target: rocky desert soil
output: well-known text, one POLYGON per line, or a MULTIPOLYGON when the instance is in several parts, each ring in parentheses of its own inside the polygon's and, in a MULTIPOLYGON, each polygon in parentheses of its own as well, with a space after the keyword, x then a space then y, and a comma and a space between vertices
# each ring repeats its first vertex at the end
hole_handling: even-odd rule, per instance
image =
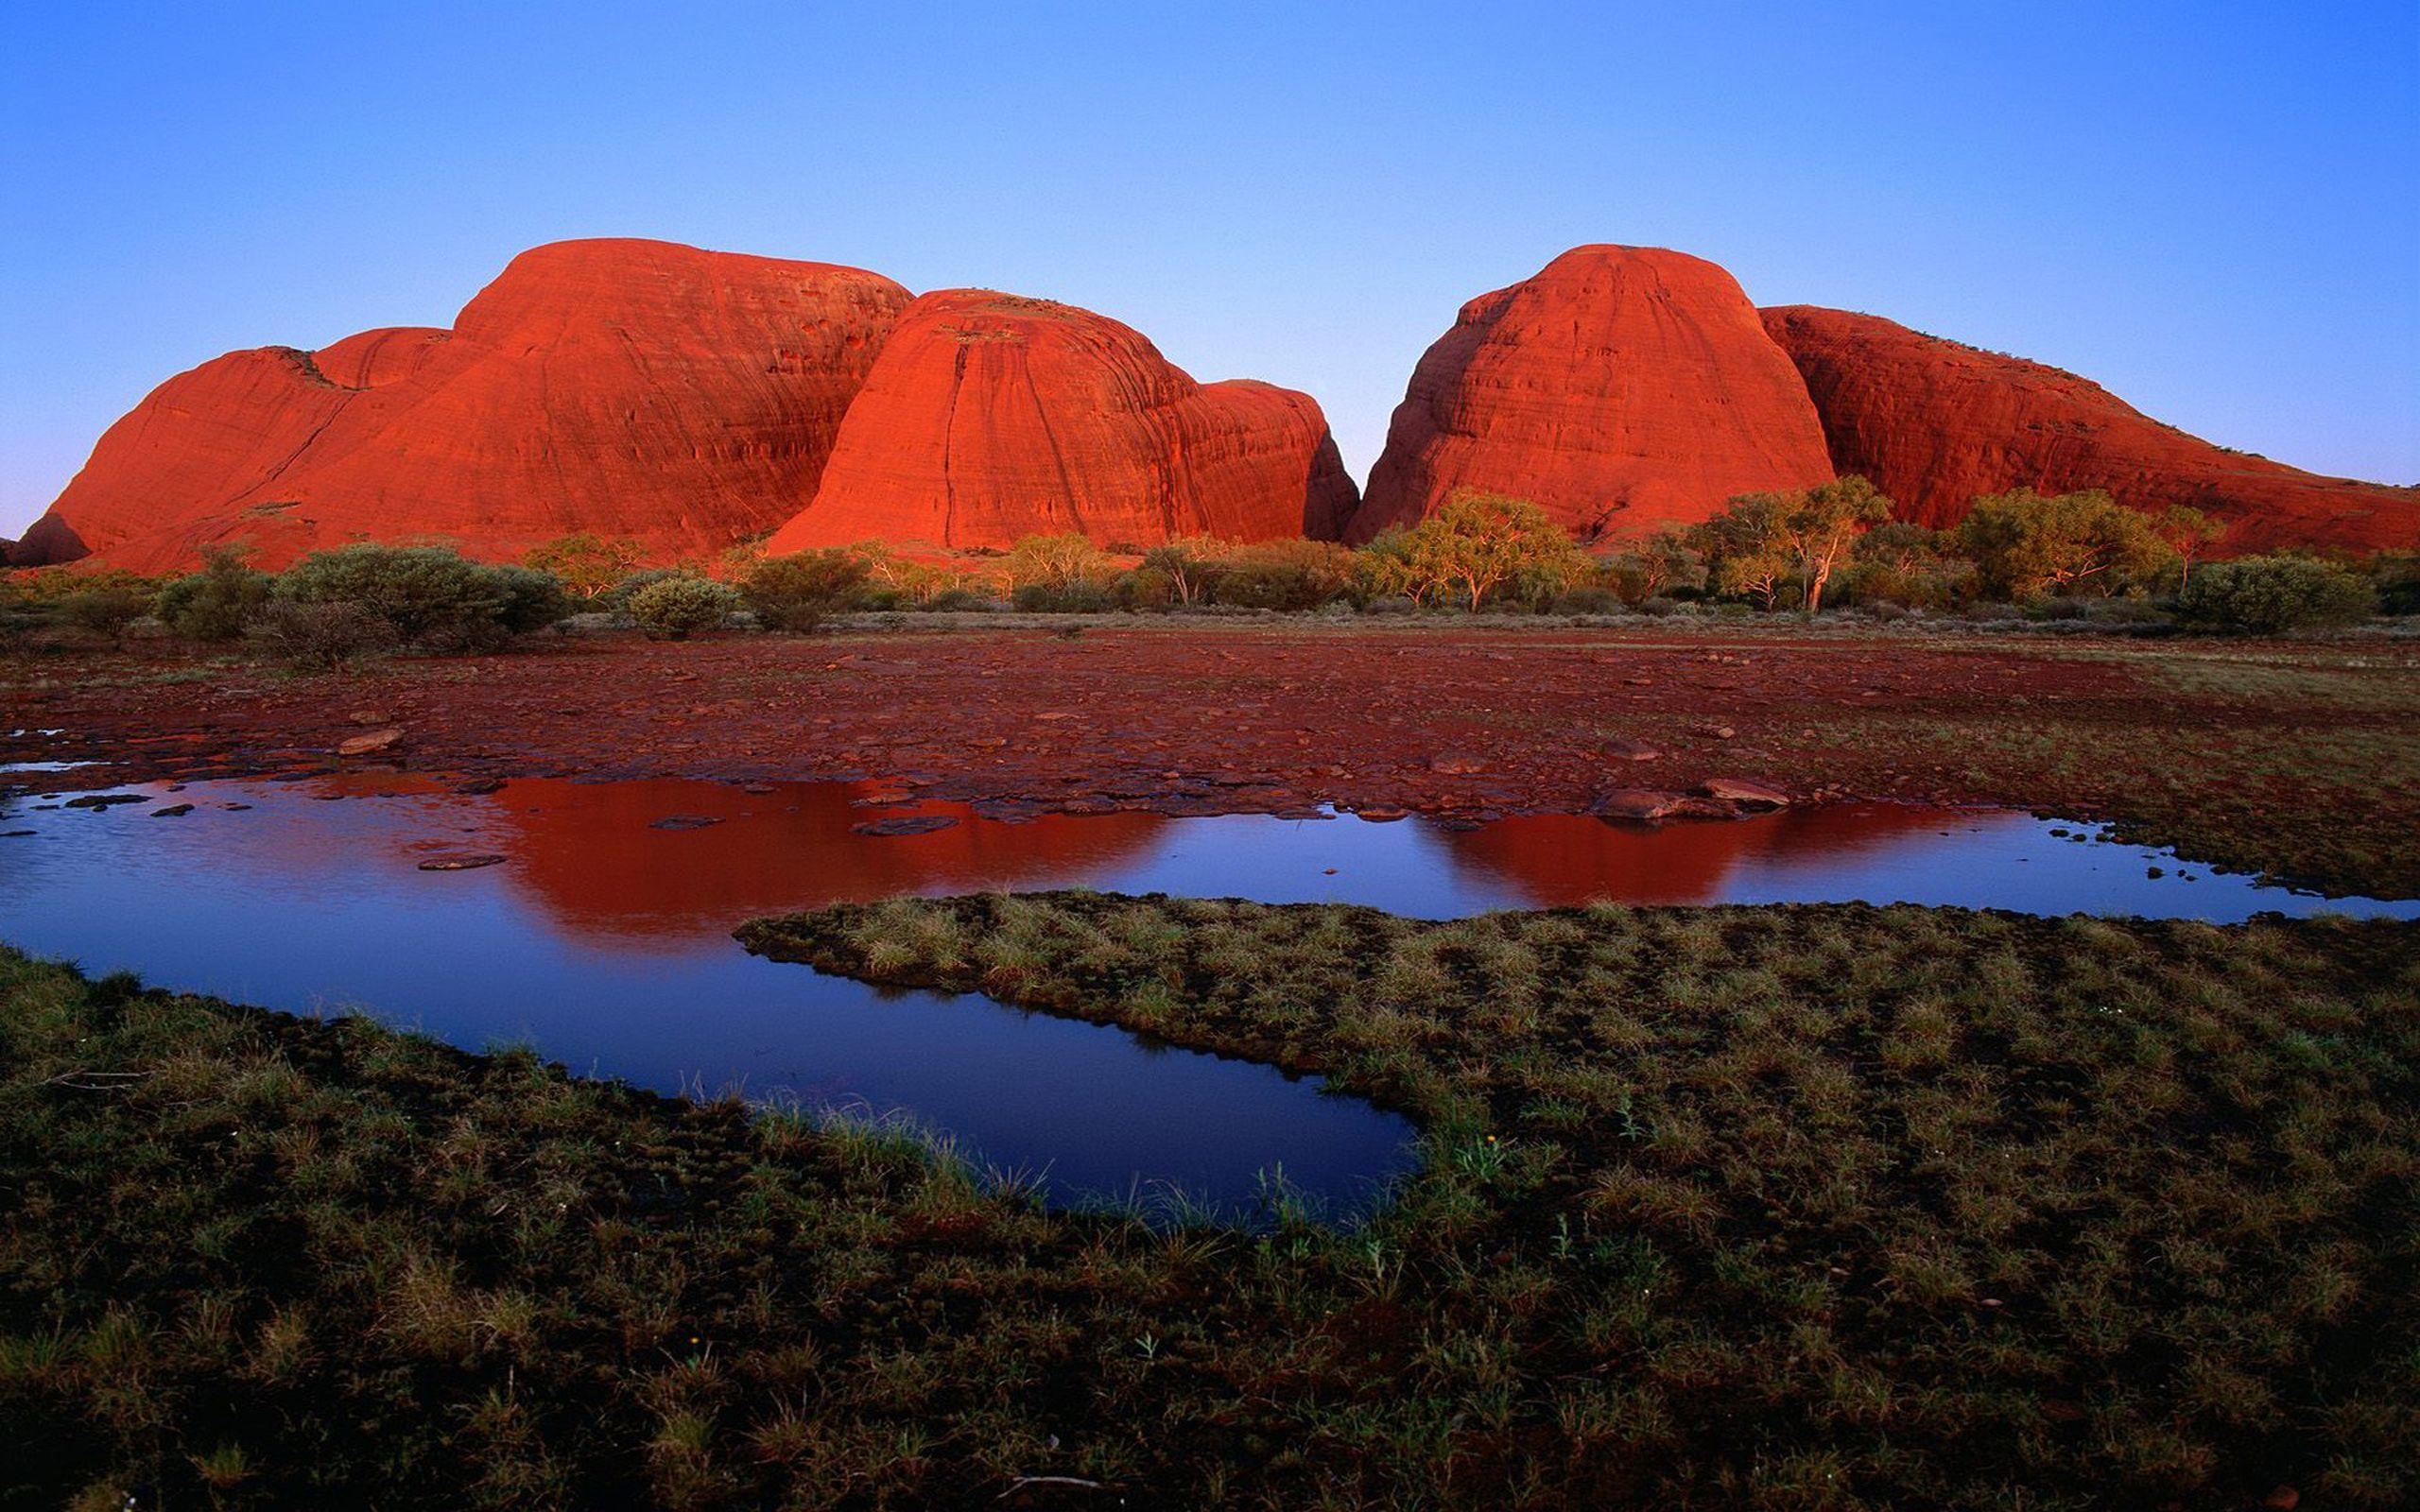
MULTIPOLYGON (((1470 817, 1596 810, 1623 790, 1682 793, 1726 777, 1775 785, 1800 802, 1872 798, 2012 807, 2119 822, 2133 834, 2216 863, 2379 896, 2420 894, 2420 644, 2377 636, 2306 643, 2147 642, 2098 637, 1676 626, 1553 628, 1467 623, 993 620, 980 628, 935 628, 912 619, 811 637, 732 636, 666 644, 621 635, 540 638, 516 653, 475 660, 397 660, 347 676, 300 677, 244 660, 170 649, 21 659, 0 666, 0 762, 112 761, 111 782, 307 773, 374 762, 474 780, 519 775, 886 780, 1001 815, 1133 809, 1180 814, 1340 808, 1470 817), (336 754, 347 740, 392 729, 401 734, 356 757, 336 754)), ((92 772, 15 773, 21 786, 90 787, 92 772)))

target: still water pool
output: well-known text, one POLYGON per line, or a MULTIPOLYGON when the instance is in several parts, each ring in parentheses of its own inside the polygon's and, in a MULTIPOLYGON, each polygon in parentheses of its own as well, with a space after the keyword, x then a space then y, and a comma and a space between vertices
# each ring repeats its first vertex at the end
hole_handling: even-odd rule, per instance
POLYGON ((1611 899, 1640 904, 1865 901, 2238 919, 2261 911, 2420 915, 2420 902, 2323 902, 2021 814, 1856 804, 1650 830, 1558 816, 1455 827, 1430 821, 1114 815, 990 821, 957 803, 897 801, 875 784, 522 780, 475 795, 404 775, 363 774, 289 781, 94 789, 143 799, 99 809, 64 807, 71 795, 19 795, 0 804, 0 939, 34 953, 289 1012, 364 1010, 468 1047, 524 1041, 576 1070, 669 1091, 737 1088, 749 1095, 912 1115, 993 1165, 1039 1177, 1061 1199, 1174 1188, 1230 1208, 1247 1202, 1267 1169, 1348 1211, 1409 1166, 1411 1127, 1399 1118, 1268 1067, 1158 1045, 1119 1030, 1024 1013, 977 996, 886 991, 747 955, 728 936, 746 918, 894 894, 1055 887, 1359 902, 1424 918, 1611 899), (906 817, 942 826, 920 833, 867 834, 858 827, 906 817), (504 858, 469 870, 424 871, 422 862, 471 854, 504 858))

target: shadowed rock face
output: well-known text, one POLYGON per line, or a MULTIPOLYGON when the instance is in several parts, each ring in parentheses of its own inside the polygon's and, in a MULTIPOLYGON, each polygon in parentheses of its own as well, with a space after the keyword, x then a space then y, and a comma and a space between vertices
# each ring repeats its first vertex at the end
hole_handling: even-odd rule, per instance
POLYGON ((1837 469, 1865 475, 1893 498, 1902 516, 1936 527, 1957 524, 1978 496, 2027 486, 2048 493, 2100 488, 2139 510, 2188 504, 2230 524, 2220 551, 2234 554, 2288 545, 2324 545, 2358 550, 2420 544, 2420 490, 2321 476, 2213 445, 2147 417, 2087 379, 2043 364, 1990 353, 1919 333, 1881 318, 1809 306, 1787 306, 1763 311, 1765 326, 1796 364, 1823 421, 1837 469))
POLYGON ((348 541, 447 540, 478 556, 501 558, 575 530, 633 538, 659 557, 712 552, 777 524, 813 493, 841 421, 908 292, 886 278, 853 268, 705 251, 654 241, 599 240, 553 244, 525 252, 461 311, 452 331, 406 328, 361 333, 313 354, 279 347, 230 353, 167 381, 103 436, 90 461, 17 549, 30 565, 95 553, 112 564, 148 572, 189 566, 213 543, 248 542, 265 567, 348 541))
POLYGON ((1073 306, 979 290, 945 290, 920 296, 901 317, 844 423, 813 501, 768 542, 774 554, 877 539, 943 547, 1003 546, 1027 534, 1081 533, 1098 542, 1147 544, 1201 533, 1234 540, 1338 536, 1357 499, 1318 404, 1306 395, 1250 381, 1198 385, 1131 327, 1073 306))
POLYGON ((1391 525, 1413 524, 1464 489, 1530 498, 1582 541, 1702 521, 1740 491, 1800 488, 1832 476, 1822 430, 1795 369, 1767 335, 1738 284, 1715 264, 1667 249, 1592 245, 1567 251, 1529 281, 1474 299, 1417 366, 1349 536, 1365 541, 1391 525))

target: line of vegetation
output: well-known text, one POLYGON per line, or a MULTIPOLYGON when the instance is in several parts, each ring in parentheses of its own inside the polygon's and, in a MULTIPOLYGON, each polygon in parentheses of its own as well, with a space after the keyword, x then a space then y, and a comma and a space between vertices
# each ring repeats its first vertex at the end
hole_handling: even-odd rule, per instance
POLYGON ((1103 1486, 1136 1507, 2039 1507, 2249 1503, 2282 1483, 2344 1506, 2402 1504, 2420 1456, 2414 1177, 2420 1171, 2420 925, 2266 919, 2242 928, 1859 907, 1561 911, 1428 924, 1362 910, 1060 894, 855 904, 745 929, 751 948, 888 983, 959 987, 1330 1075, 1424 1121, 1426 1166, 1389 1211, 1347 1232, 1282 1211, 1266 1232, 1040 1209, 899 1137, 569 1080, 522 1052, 473 1057, 357 1020, 300 1022, 0 955, 0 1392, 17 1504, 886 1506, 1017 1504, 1053 1476, 1103 1486))
POLYGON ((1077 612, 1494 612, 1582 615, 1853 610, 1880 621, 1938 614, 2079 622, 2137 633, 2176 630, 2274 634, 2420 612, 2420 552, 2379 553, 2359 559, 2289 554, 2199 561, 2225 535, 2221 524, 2187 507, 2145 515, 2094 490, 2046 497, 2026 490, 1981 498, 1959 526, 1942 532, 1893 518, 1893 502, 1856 476, 1800 491, 1741 495, 1703 524, 1582 548, 1530 502, 1473 491, 1359 549, 1304 540, 1243 543, 1191 538, 1150 547, 1100 545, 1080 535, 1030 536, 1003 552, 917 553, 876 542, 771 558, 744 544, 715 562, 647 567, 636 543, 579 533, 533 549, 519 566, 481 566, 443 547, 350 546, 314 555, 275 576, 250 569, 233 548, 215 554, 201 572, 168 581, 63 567, 0 576, 0 644, 59 631, 115 643, 139 627, 203 642, 251 638, 294 664, 322 669, 394 649, 438 654, 492 651, 515 635, 586 613, 672 640, 736 626, 807 632, 838 614, 873 610, 1077 612))

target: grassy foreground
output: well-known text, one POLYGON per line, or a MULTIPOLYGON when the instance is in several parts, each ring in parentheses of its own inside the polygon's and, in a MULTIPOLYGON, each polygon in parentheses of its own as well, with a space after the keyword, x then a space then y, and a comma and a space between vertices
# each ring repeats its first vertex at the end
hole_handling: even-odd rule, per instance
POLYGON ((0 1504, 890 1506, 1115 1505, 1111 1492, 1019 1477, 1103 1482, 1132 1506, 2235 1506, 2289 1483, 2335 1505, 2395 1505, 2420 1455, 2420 925, 2267 922, 2229 929, 1862 907, 1558 912, 1425 924, 1368 911, 1060 894, 846 906, 744 930, 752 948, 889 982, 946 984, 1330 1074, 1426 1121, 1429 1163, 1394 1210, 1350 1234, 1288 1218, 1265 1234, 1038 1211, 897 1139, 566 1080, 525 1055, 469 1057, 359 1021, 299 1022, 0 954, 0 1415, 22 1488, 0 1504))

